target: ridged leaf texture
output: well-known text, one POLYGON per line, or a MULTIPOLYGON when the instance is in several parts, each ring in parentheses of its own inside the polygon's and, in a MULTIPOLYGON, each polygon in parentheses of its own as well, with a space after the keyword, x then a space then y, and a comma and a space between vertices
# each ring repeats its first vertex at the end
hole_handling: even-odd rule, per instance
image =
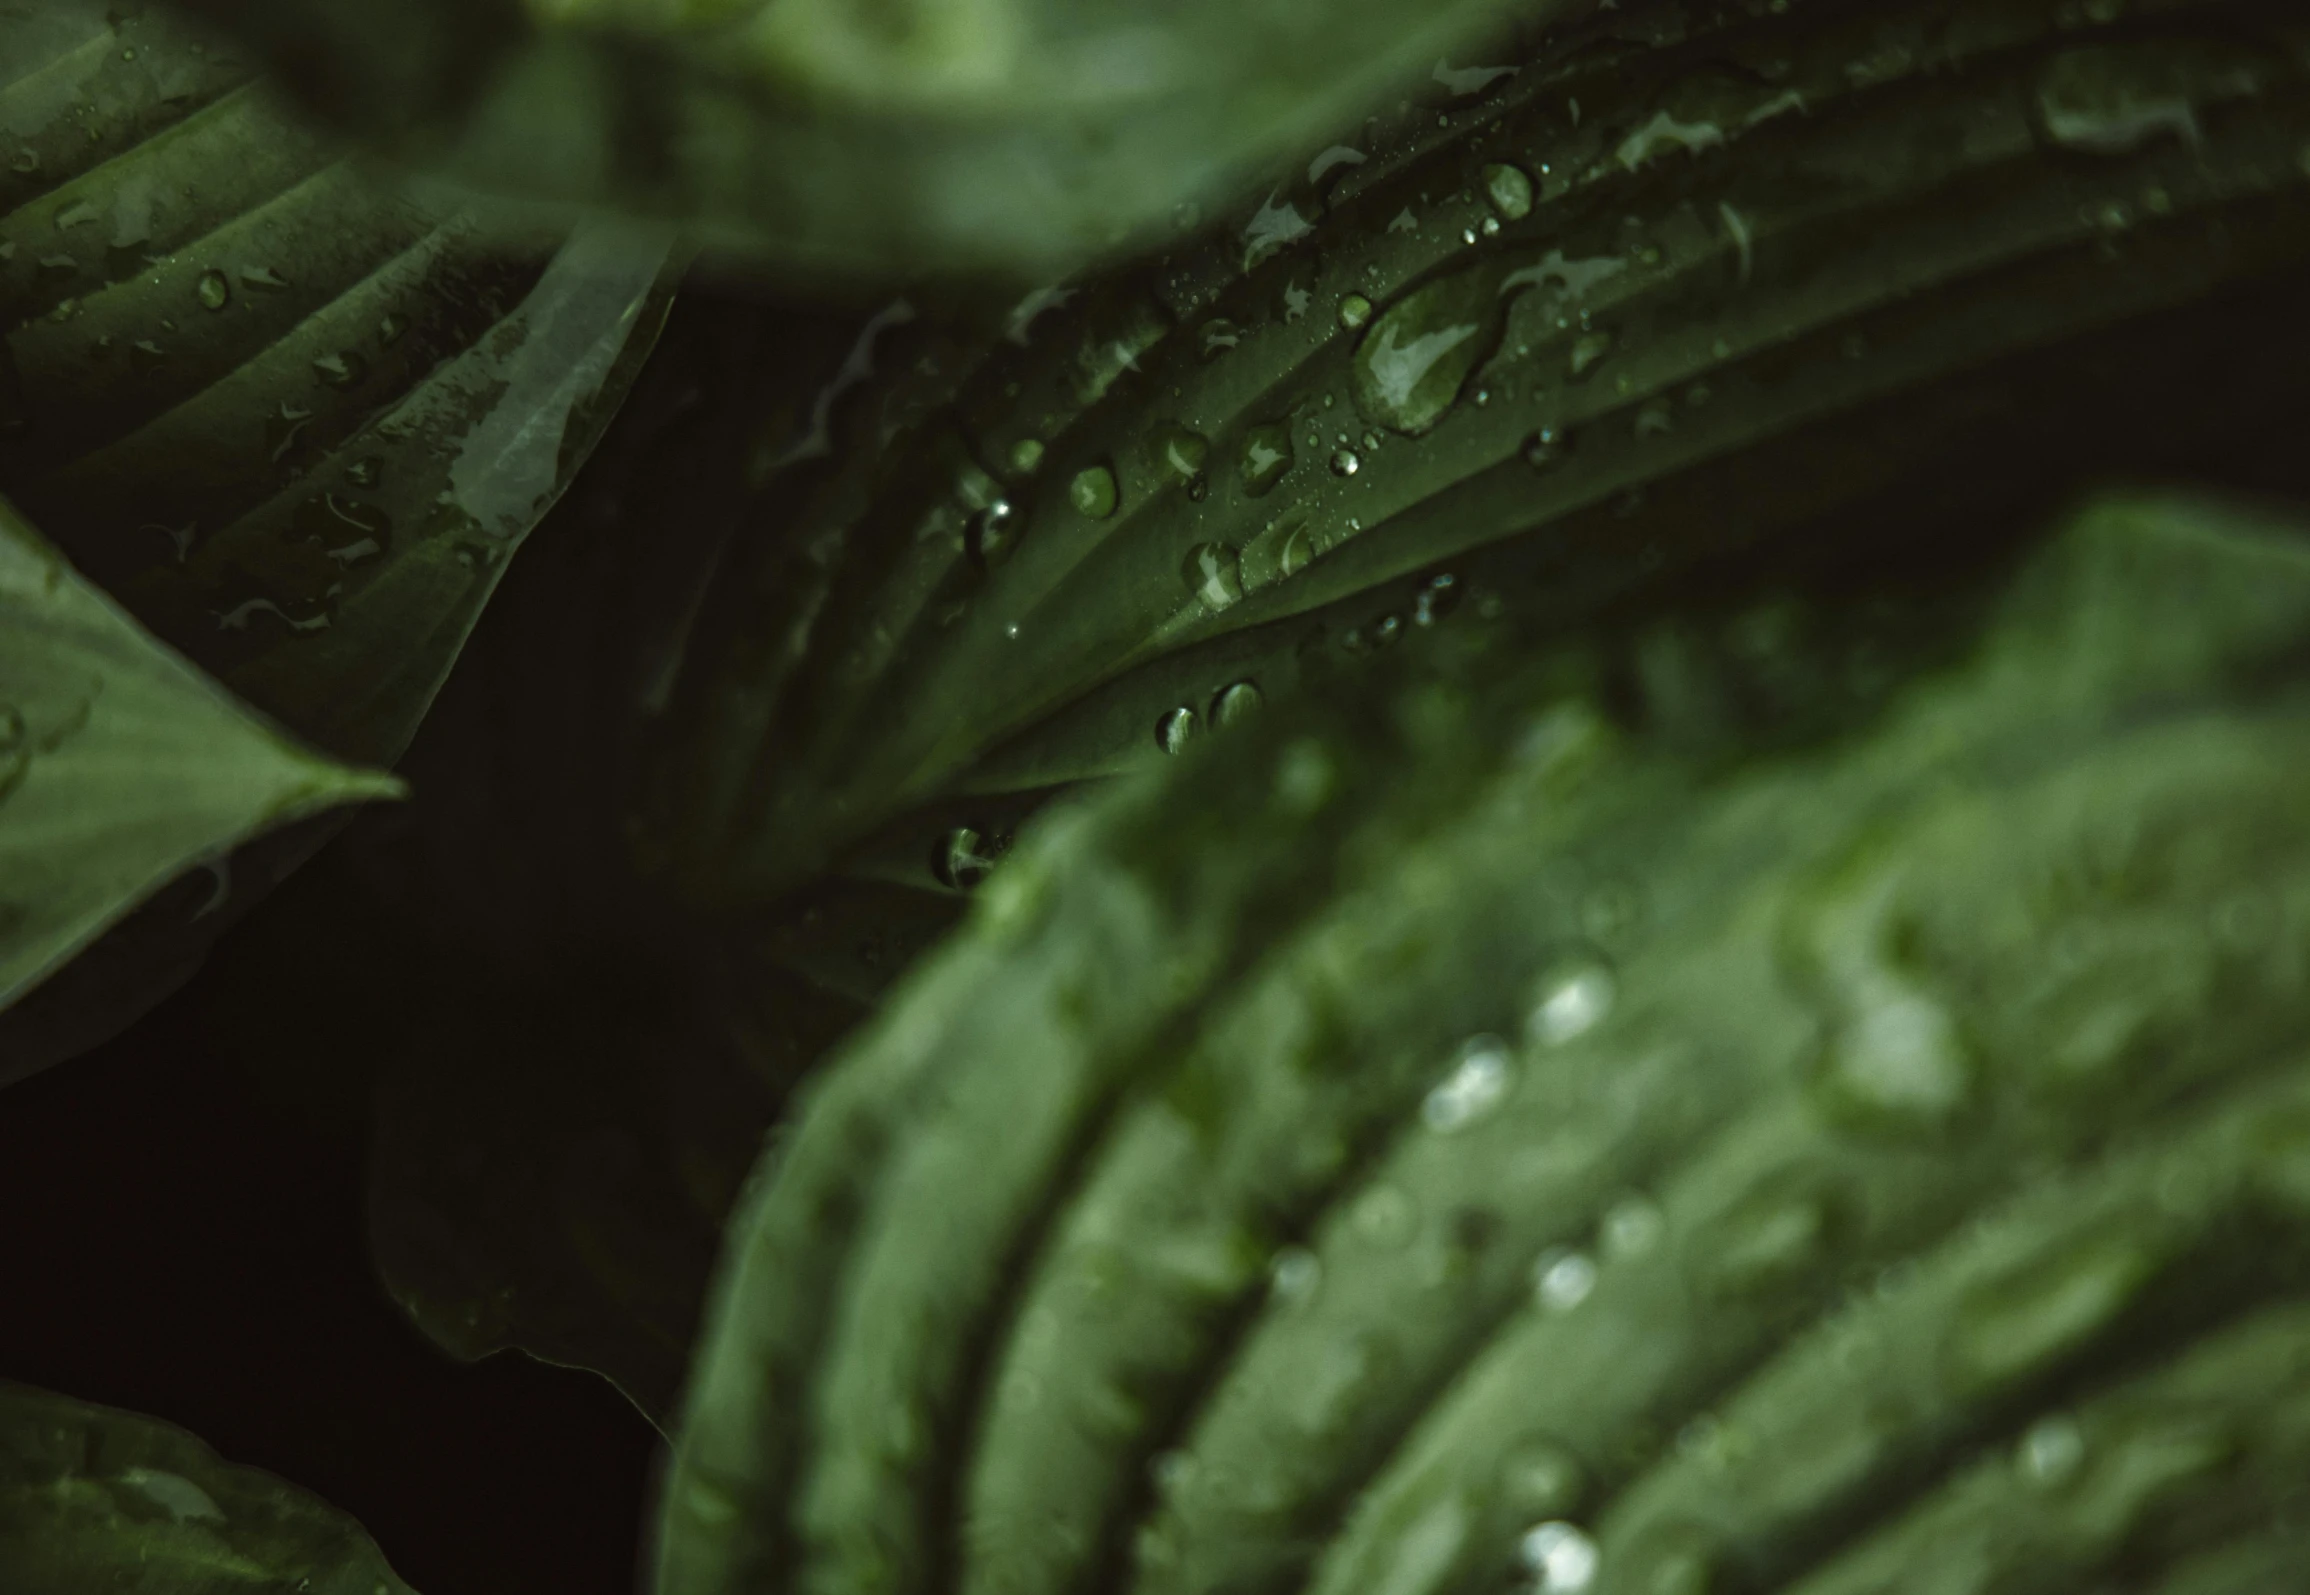
MULTIPOLYGON (((259 709, 338 757, 381 764, 399 758, 512 553, 582 462, 651 341, 666 299, 667 240, 600 224, 544 229, 373 172, 293 117, 240 51, 156 8, 45 0, 0 10, 0 487, 94 580, 158 635, 259 709)), ((253 889, 192 932, 175 911, 125 931, 0 1037, 0 1079, 70 1050, 90 1013, 134 1014, 183 970, 253 889)), ((318 840, 302 832, 239 871, 244 888, 283 871, 318 840)))
POLYGON ((83 579, 0 499, 0 1007, 16 1000, 157 888, 197 861, 218 856, 260 831, 330 807, 399 795, 401 785, 387 774, 352 769, 316 754, 246 708, 153 637, 83 579))
POLYGON ((125 1595, 290 1595, 412 1595, 359 1526, 317 1499, 260 1470, 227 1464, 197 1438, 161 1421, 0 1381, 0 1586, 23 1592, 118 1591, 125 1595))
POLYGON ((2300 529, 2221 505, 2135 497, 2101 503, 2028 561, 1964 633, 1885 675, 1889 622, 1862 606, 1754 611, 1655 633, 1629 665, 1467 629, 1445 659, 1380 691, 1322 694, 1150 781, 1047 818, 990 879, 967 922, 809 1088, 734 1219, 663 1510, 662 1595, 744 1590, 1238 1592, 2081 1591, 2244 1587, 2298 1544, 2310 1361, 2301 1156, 2310 1119, 2310 839, 2296 790, 2309 748, 2310 550, 2300 529), (1840 729, 1740 756, 1687 735, 1698 705, 1795 683, 1855 706, 1840 729))

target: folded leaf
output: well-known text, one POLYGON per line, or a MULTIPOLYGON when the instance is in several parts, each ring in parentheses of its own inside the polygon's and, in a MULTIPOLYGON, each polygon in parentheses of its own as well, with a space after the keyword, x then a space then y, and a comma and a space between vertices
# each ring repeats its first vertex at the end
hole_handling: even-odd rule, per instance
POLYGON ((324 1503, 258 1469, 229 1465, 193 1436, 157 1420, 0 1382, 0 1586, 28 1592, 115 1590, 131 1595, 233 1595, 252 1590, 295 1590, 313 1595, 412 1595, 360 1528, 324 1503))
POLYGON ((157 888, 200 860, 214 858, 265 829, 337 805, 400 795, 400 783, 387 774, 352 769, 316 754, 253 713, 149 634, 77 573, 0 500, 0 1007, 13 1001, 157 888))
POLYGON ((1550 660, 1482 622, 1382 696, 1328 693, 1030 836, 987 884, 965 933, 929 959, 822 1075, 734 1220, 665 1500, 660 1590, 1315 1591, 1842 1589, 2075 1590, 2252 1565, 2305 1455, 2302 1125, 2310 1122, 2310 844, 2293 777, 2310 753, 2310 544, 2301 530, 2222 506, 2137 497, 2095 508, 2025 567, 1945 664, 1953 604, 1888 673, 1884 610, 1735 607, 1550 660), (1799 682, 1822 711, 1794 747, 1694 738, 1707 703, 1799 682))

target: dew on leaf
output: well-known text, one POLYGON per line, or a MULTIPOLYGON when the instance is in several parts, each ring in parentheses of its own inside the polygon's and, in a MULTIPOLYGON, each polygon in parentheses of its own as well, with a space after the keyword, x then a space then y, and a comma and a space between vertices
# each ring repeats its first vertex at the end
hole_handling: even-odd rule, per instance
POLYGON ((1540 1523, 1522 1535, 1518 1549, 1519 1558, 1532 1578, 1535 1595, 1583 1595, 1593 1586, 1601 1563, 1597 1543, 1581 1529, 1566 1521, 1557 1520, 1540 1523))
POLYGON ((1244 592, 1238 551, 1228 545, 1208 542, 1193 547, 1183 561, 1182 574, 1187 588, 1194 597, 1215 611, 1225 610, 1241 600, 1244 592))
POLYGON ((196 287, 196 296, 200 304, 209 311, 220 311, 228 305, 231 295, 230 284, 222 271, 211 269, 203 272, 199 278, 196 287))
POLYGON ((1070 483, 1069 495, 1071 504, 1078 512, 1095 519, 1104 519, 1114 514, 1119 502, 1117 483, 1112 469, 1104 465, 1093 465, 1077 473, 1070 483))
POLYGON ((1253 497, 1263 496, 1279 484, 1292 468, 1295 456, 1288 427, 1280 422, 1254 426, 1246 435, 1239 463, 1242 482, 1246 493, 1253 497))
POLYGON ((1610 968, 1598 960, 1582 959, 1551 971, 1541 982, 1535 1002, 1526 1020, 1528 1038, 1542 1046, 1560 1046, 1590 1032, 1608 1016, 1617 998, 1617 981, 1610 968))
POLYGON ((1210 707, 1210 721, 1215 729, 1221 729, 1244 722, 1257 713, 1264 704, 1263 693, 1254 681, 1245 680, 1231 684, 1215 694, 1210 707))
POLYGON ((1483 173, 1485 193, 1498 217, 1511 222, 1521 220, 1530 214, 1534 201, 1534 187, 1528 174, 1512 164, 1498 163, 1487 166, 1483 173))
POLYGON ((1352 361, 1357 402, 1371 420, 1409 436, 1430 431, 1450 409, 1489 349, 1496 322, 1496 273, 1478 269, 1435 282, 1408 295, 1380 317, 1363 338, 1352 361))
POLYGON ((1490 1113, 1506 1097, 1510 1083, 1511 1056, 1506 1042, 1496 1036, 1482 1035, 1465 1042, 1451 1074, 1428 1092, 1420 1110, 1424 1124, 1438 1133, 1454 1133, 1490 1113))
POLYGON ((1184 752, 1197 738, 1201 729, 1199 719, 1193 708, 1182 706, 1168 711, 1159 718, 1155 728, 1155 740, 1159 749, 1166 754, 1175 756, 1184 752))
POLYGON ((1535 1296, 1540 1306, 1550 1313, 1564 1313, 1575 1309, 1592 1294, 1599 1276, 1593 1258, 1577 1250, 1555 1249, 1542 1255, 1533 1268, 1535 1296))

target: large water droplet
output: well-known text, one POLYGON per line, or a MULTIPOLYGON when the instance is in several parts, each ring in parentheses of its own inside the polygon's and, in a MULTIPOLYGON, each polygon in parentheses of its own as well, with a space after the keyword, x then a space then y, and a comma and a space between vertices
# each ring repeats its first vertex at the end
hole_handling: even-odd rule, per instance
POLYGON ((1244 597, 1239 554, 1234 548, 1219 543, 1202 543, 1191 549, 1183 562, 1182 573, 1189 592, 1214 611, 1226 610, 1244 597))
POLYGON ((1600 1559, 1595 1541, 1571 1522, 1559 1521, 1543 1522, 1525 1533, 1519 1544, 1519 1558, 1534 1580, 1535 1595, 1584 1595, 1596 1580, 1600 1559))
POLYGON ((1166 754, 1175 756, 1182 753, 1195 741, 1201 730, 1199 719, 1192 708, 1182 706, 1169 711, 1160 717, 1155 728, 1155 741, 1160 750, 1166 754))
POLYGON ((934 876, 950 889, 968 890, 982 882, 993 869, 999 852, 977 828, 959 825, 942 837, 933 852, 932 865, 934 876))
POLYGON ((1258 712, 1264 703, 1263 693, 1254 681, 1246 680, 1231 684, 1216 693, 1210 707, 1210 721, 1215 728, 1223 729, 1246 721, 1258 712))
POLYGON ((1283 480, 1294 464, 1294 451, 1288 426, 1279 423, 1256 426, 1245 437, 1239 464, 1244 490, 1251 497, 1264 496, 1283 480))
POLYGON ((1362 340, 1351 365, 1357 402, 1371 420, 1409 436, 1433 429, 1457 400, 1461 389, 1485 358, 1497 331, 1497 271, 1479 270, 1440 280, 1410 294, 1383 314, 1362 340))
POLYGON ((1483 176, 1486 195, 1499 217, 1511 222, 1523 219, 1532 211, 1534 200, 1534 190, 1530 177, 1515 165, 1491 164, 1484 169, 1483 176))
POLYGON ((1095 464, 1077 473, 1070 483, 1069 495, 1071 504, 1078 512, 1095 519, 1105 519, 1114 513, 1120 501, 1116 479, 1111 467, 1095 464))
POLYGON ((1429 1092, 1422 1104, 1422 1122, 1439 1133, 1455 1132, 1489 1113, 1506 1097, 1511 1079, 1511 1057, 1507 1044, 1497 1036, 1483 1035, 1465 1042, 1452 1073, 1429 1092))
POLYGON ((1600 960, 1580 959, 1555 968, 1543 977, 1526 1025, 1528 1037, 1541 1046, 1556 1046, 1570 1042, 1595 1028, 1609 1015, 1617 997, 1617 981, 1610 968, 1600 960))
POLYGON ((1542 1254, 1533 1267, 1535 1297, 1542 1308, 1551 1313, 1569 1312, 1585 1301, 1594 1290, 1598 1277, 1598 1269, 1593 1259, 1580 1251, 1558 1248, 1542 1254))
POLYGON ((1155 429, 1154 442, 1157 456, 1169 471, 1182 481, 1191 483, 1203 475, 1210 448, 1208 438, 1185 427, 1175 424, 1165 424, 1155 429))

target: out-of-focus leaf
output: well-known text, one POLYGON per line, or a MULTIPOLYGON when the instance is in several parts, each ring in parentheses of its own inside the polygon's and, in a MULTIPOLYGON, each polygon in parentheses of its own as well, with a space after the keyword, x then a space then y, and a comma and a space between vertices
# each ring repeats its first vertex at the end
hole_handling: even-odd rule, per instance
POLYGON ((102 1590, 132 1595, 239 1595, 253 1591, 307 1592, 311 1595, 412 1595, 361 1528, 314 1497, 258 1469, 228 1465, 199 1440, 172 1425, 19 1385, 0 1383, 0 1586, 29 1595, 102 1590))
POLYGON ((147 633, 77 573, 0 500, 0 1007, 7 1006, 149 894, 197 860, 220 854, 259 831, 326 808, 400 794, 392 776, 348 768, 303 747, 260 718, 147 633))
MULTIPOLYGON (((975 352, 936 360, 900 324, 873 348, 879 380, 837 409, 838 469, 764 502, 761 532, 741 541, 679 682, 644 840, 664 874, 704 903, 892 927, 983 877, 1021 817, 1051 794, 1161 756, 1329 674, 1493 608, 1570 624, 1614 599, 1842 543, 1964 550, 2022 538, 2073 484, 2125 470, 2300 485, 2302 453, 2283 434, 2303 404, 2310 258, 2310 61, 2293 9, 2249 0, 2179 0, 2151 14, 2040 3, 1823 4, 1780 7, 1627 4, 1531 45, 1518 74, 1464 99, 1443 94, 1358 129, 1234 224, 1146 268, 1031 298, 975 352)), ((831 984, 871 987, 871 975, 788 918, 785 958, 831 984)))
MULTIPOLYGON (((92 577, 163 638, 259 708, 338 757, 383 764, 399 757, 513 551, 583 461, 650 343, 665 302, 666 241, 591 223, 572 233, 518 230, 469 205, 385 183, 291 118, 238 51, 162 12, 64 1, 0 7, 0 226, 0 483, 92 577)), ((229 865, 234 890, 193 925, 182 903, 157 903, 0 1025, 0 1079, 31 1070, 138 1013, 193 966, 206 942, 328 833, 311 826, 229 865)))
POLYGON ((295 0, 186 0, 251 41, 309 105, 486 190, 586 204, 687 224, 698 239, 834 280, 857 272, 890 281, 941 269, 1044 280, 1143 237, 1180 207, 1204 204, 1413 79, 1480 85, 1497 72, 1480 59, 1445 59, 1506 16, 1560 11, 1560 0, 1439 0, 1413 7, 1386 0, 966 0, 746 0, 690 4, 411 0, 386 8, 295 0))
POLYGON ((926 962, 820 1077, 735 1218, 664 1504, 661 1595, 754 1589, 1182 1592, 1790 1589, 2079 1592, 2251 1564, 2291 1510, 2310 1451, 2310 1211, 2303 1172, 2310 1113, 2310 830, 2296 790, 2310 741, 2310 541, 2291 522, 2151 497, 2096 508, 2002 588, 1969 649, 1884 691, 1881 620, 1831 605, 1809 644, 1784 609, 1715 617, 1738 658, 1695 657, 1697 614, 1634 647, 1532 652, 1480 625, 1385 693, 1326 694, 1044 828, 988 880, 966 931, 926 962), (1793 683, 1847 705, 1846 731, 1743 758, 1687 735, 1698 704, 1793 683))

